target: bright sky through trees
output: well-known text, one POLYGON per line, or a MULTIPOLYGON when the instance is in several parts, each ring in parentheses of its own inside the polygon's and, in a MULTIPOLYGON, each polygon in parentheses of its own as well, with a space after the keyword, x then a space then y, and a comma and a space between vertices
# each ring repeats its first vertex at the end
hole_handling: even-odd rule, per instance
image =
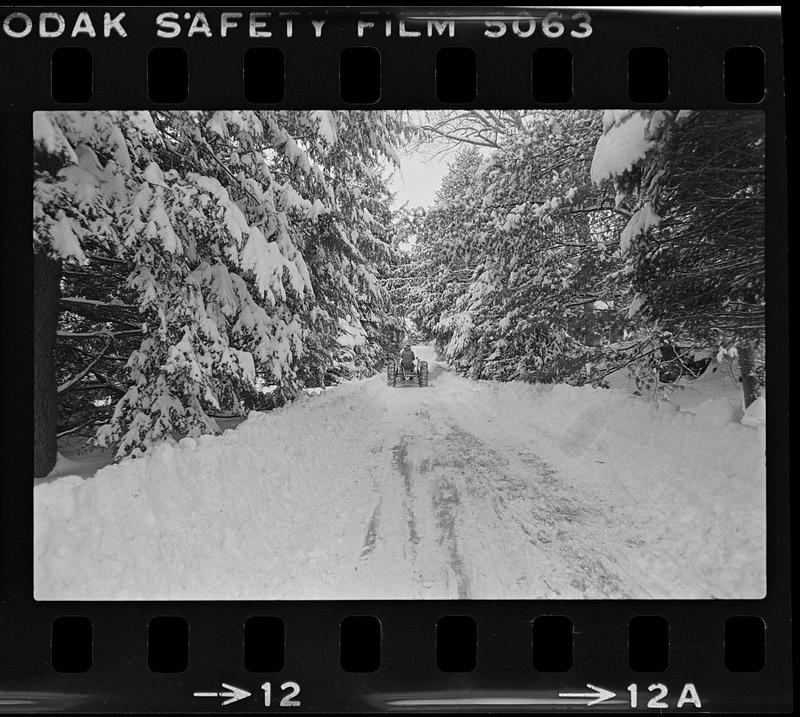
POLYGON ((400 155, 401 163, 401 171, 395 171, 390 184, 391 190, 397 193, 394 203, 394 207, 399 207, 407 202, 410 207, 416 206, 429 207, 433 202, 437 191, 453 157, 451 152, 430 157, 420 152, 415 152, 400 155))

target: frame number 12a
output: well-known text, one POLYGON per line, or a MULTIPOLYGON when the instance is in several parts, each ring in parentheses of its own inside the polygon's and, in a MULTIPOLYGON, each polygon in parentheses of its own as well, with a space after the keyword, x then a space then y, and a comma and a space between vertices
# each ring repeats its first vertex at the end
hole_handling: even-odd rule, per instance
MULTIPOLYGON (((646 694, 640 694, 639 687, 636 683, 631 683, 627 688, 630 699, 630 708, 636 708, 640 706, 652 709, 666 709, 672 706, 665 701, 668 695, 668 689, 666 685, 659 683, 655 683, 648 686, 646 694)), ((685 683, 675 706, 679 709, 690 705, 696 708, 701 708, 702 706, 698 691, 693 683, 685 683)))

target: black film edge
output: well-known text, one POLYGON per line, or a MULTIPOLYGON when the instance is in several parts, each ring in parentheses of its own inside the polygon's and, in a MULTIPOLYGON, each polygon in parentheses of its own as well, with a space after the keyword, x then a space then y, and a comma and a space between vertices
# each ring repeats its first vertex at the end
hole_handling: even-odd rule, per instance
POLYGON ((777 8, 695 9, 380 7, 12 7, 0 15, 2 83, 0 229, 3 239, 3 411, 0 498, 0 711, 579 711, 669 709, 678 713, 792 710, 789 544, 787 174, 781 15, 777 8))

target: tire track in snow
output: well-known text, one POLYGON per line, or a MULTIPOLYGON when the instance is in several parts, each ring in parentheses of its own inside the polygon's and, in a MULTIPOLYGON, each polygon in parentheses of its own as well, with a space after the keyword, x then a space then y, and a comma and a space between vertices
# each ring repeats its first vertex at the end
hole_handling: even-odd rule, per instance
POLYGON ((458 599, 471 599, 476 592, 475 577, 481 584, 477 593, 484 592, 489 571, 493 574, 495 582, 502 582, 504 576, 497 571, 492 561, 486 561, 492 540, 500 536, 501 532, 493 530, 489 541, 483 529, 505 527, 507 516, 497 513, 499 525, 489 526, 479 517, 480 526, 475 525, 476 516, 488 516, 497 478, 502 478, 501 465, 495 453, 473 435, 453 423, 448 411, 426 436, 431 444, 430 455, 420 462, 420 474, 428 476, 428 481, 431 485, 431 503, 438 534, 436 542, 447 550, 447 563, 446 582, 454 575, 458 599))
POLYGON ((375 508, 367 528, 367 532, 359 559, 366 560, 370 558, 374 550, 379 526, 382 503, 382 498, 375 508))
MULTIPOLYGON (((445 548, 448 569, 444 574, 445 581, 449 581, 451 573, 455 578, 456 590, 458 599, 468 599, 471 595, 470 580, 466 573, 464 561, 460 551, 455 525, 461 501, 457 488, 451 480, 445 478, 434 482, 431 494, 431 501, 437 534, 435 538, 436 544, 445 548)), ((409 436, 404 436, 393 449, 393 464, 402 476, 406 495, 403 502, 409 534, 408 543, 410 549, 412 563, 417 559, 417 547, 421 541, 414 512, 414 478, 415 472, 408 455, 408 446, 409 436)), ((418 472, 424 484, 429 484, 427 470, 430 464, 429 460, 423 460, 418 467, 418 472)), ((430 418, 425 410, 418 413, 423 420, 430 418)), ((422 574, 418 574, 424 585, 431 582, 424 580, 422 574)), ((419 435, 417 439, 422 440, 419 435)))
POLYGON ((442 479, 438 484, 432 494, 437 526, 439 530, 438 543, 442 545, 446 544, 448 556, 448 564, 456 579, 457 595, 459 599, 469 599, 471 595, 471 581, 465 571, 464 560, 461 553, 455 527, 457 514, 461 503, 459 492, 453 482, 447 479, 442 479))
POLYGON ((523 533, 528 543, 543 554, 541 574, 528 576, 540 579, 553 594, 560 595, 564 592, 597 593, 616 598, 627 597, 622 578, 599 557, 586 548, 593 543, 587 533, 591 515, 587 507, 565 492, 556 470, 536 455, 522 450, 517 451, 515 464, 491 445, 454 423, 448 423, 444 441, 449 447, 450 456, 441 456, 435 465, 442 469, 467 468, 465 484, 469 494, 478 505, 490 506, 498 521, 496 529, 514 527, 523 533), (544 567, 558 565, 556 587, 548 581, 544 567))
MULTIPOLYGON (((468 571, 457 529, 457 523, 463 511, 462 497, 458 485, 459 479, 466 480, 465 465, 461 450, 453 451, 447 443, 450 432, 443 436, 431 419, 429 410, 423 409, 416 413, 425 424, 424 430, 414 438, 424 445, 426 457, 420 460, 417 468, 421 484, 429 486, 431 511, 436 531, 435 540, 436 544, 444 549, 445 569, 443 576, 445 581, 445 589, 449 587, 451 578, 454 578, 457 599, 470 599, 472 595, 472 580, 468 571), (439 455, 444 444, 447 453, 443 456, 439 455), (443 469, 435 472, 430 470, 432 466, 443 469), (454 472, 456 468, 461 468, 460 475, 454 472)), ((411 475, 411 464, 406 460, 405 467, 411 475)))
MULTIPOLYGON (((625 580, 606 563, 615 561, 613 555, 599 556, 590 550, 599 536, 591 536, 592 529, 597 527, 595 517, 600 514, 607 521, 608 508, 598 502, 591 506, 580 502, 573 497, 565 494, 557 473, 545 461, 533 454, 527 453, 518 455, 525 465, 531 465, 542 479, 536 483, 548 492, 539 490, 535 502, 534 516, 537 522, 542 524, 542 529, 535 534, 538 542, 545 544, 547 549, 558 553, 566 567, 565 574, 568 578, 568 585, 583 595, 600 593, 609 598, 630 598, 629 592, 624 587, 625 580)), ((511 516, 518 521, 517 515, 510 511, 511 516)))
POLYGON ((416 547, 420 541, 413 509, 412 474, 412 468, 408 459, 408 452, 407 437, 403 436, 398 444, 393 447, 392 452, 393 456, 392 461, 393 465, 400 473, 403 479, 405 494, 403 503, 409 535, 408 544, 410 548, 412 560, 416 557, 416 547))

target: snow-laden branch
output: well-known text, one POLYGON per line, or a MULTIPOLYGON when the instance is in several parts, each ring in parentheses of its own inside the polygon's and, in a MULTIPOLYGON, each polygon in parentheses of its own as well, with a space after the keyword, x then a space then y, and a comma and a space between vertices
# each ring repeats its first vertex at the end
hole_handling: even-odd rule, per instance
POLYGON ((646 351, 638 350, 641 346, 646 346, 649 341, 647 342, 642 342, 639 347, 637 347, 637 352, 628 360, 599 375, 592 378, 592 383, 595 383, 620 370, 624 368, 638 360, 654 353, 661 348, 658 346, 646 351))
POLYGON ((485 140, 482 136, 478 141, 464 135, 458 136, 439 130, 432 126, 425 126, 422 129, 433 133, 443 138, 455 141, 456 142, 462 142, 479 147, 498 149, 499 145, 495 142, 485 140))
POLYGON ((200 143, 209 153, 214 162, 218 165, 241 190, 250 197, 257 206, 260 202, 259 199, 253 195, 247 187, 231 171, 219 158, 213 148, 206 139, 201 139, 200 143))
POLYGON ((127 265, 129 262, 125 260, 94 254, 87 253, 86 256, 97 261, 110 263, 127 265))
POLYGON ((606 206, 601 204, 601 205, 590 207, 572 207, 562 210, 563 212, 568 214, 591 213, 603 211, 615 213, 627 217, 631 217, 633 213, 618 207, 606 206))
POLYGON ((582 297, 582 298, 567 302, 563 305, 566 307, 570 307, 583 306, 583 305, 601 300, 599 295, 595 295, 587 298, 582 297))

